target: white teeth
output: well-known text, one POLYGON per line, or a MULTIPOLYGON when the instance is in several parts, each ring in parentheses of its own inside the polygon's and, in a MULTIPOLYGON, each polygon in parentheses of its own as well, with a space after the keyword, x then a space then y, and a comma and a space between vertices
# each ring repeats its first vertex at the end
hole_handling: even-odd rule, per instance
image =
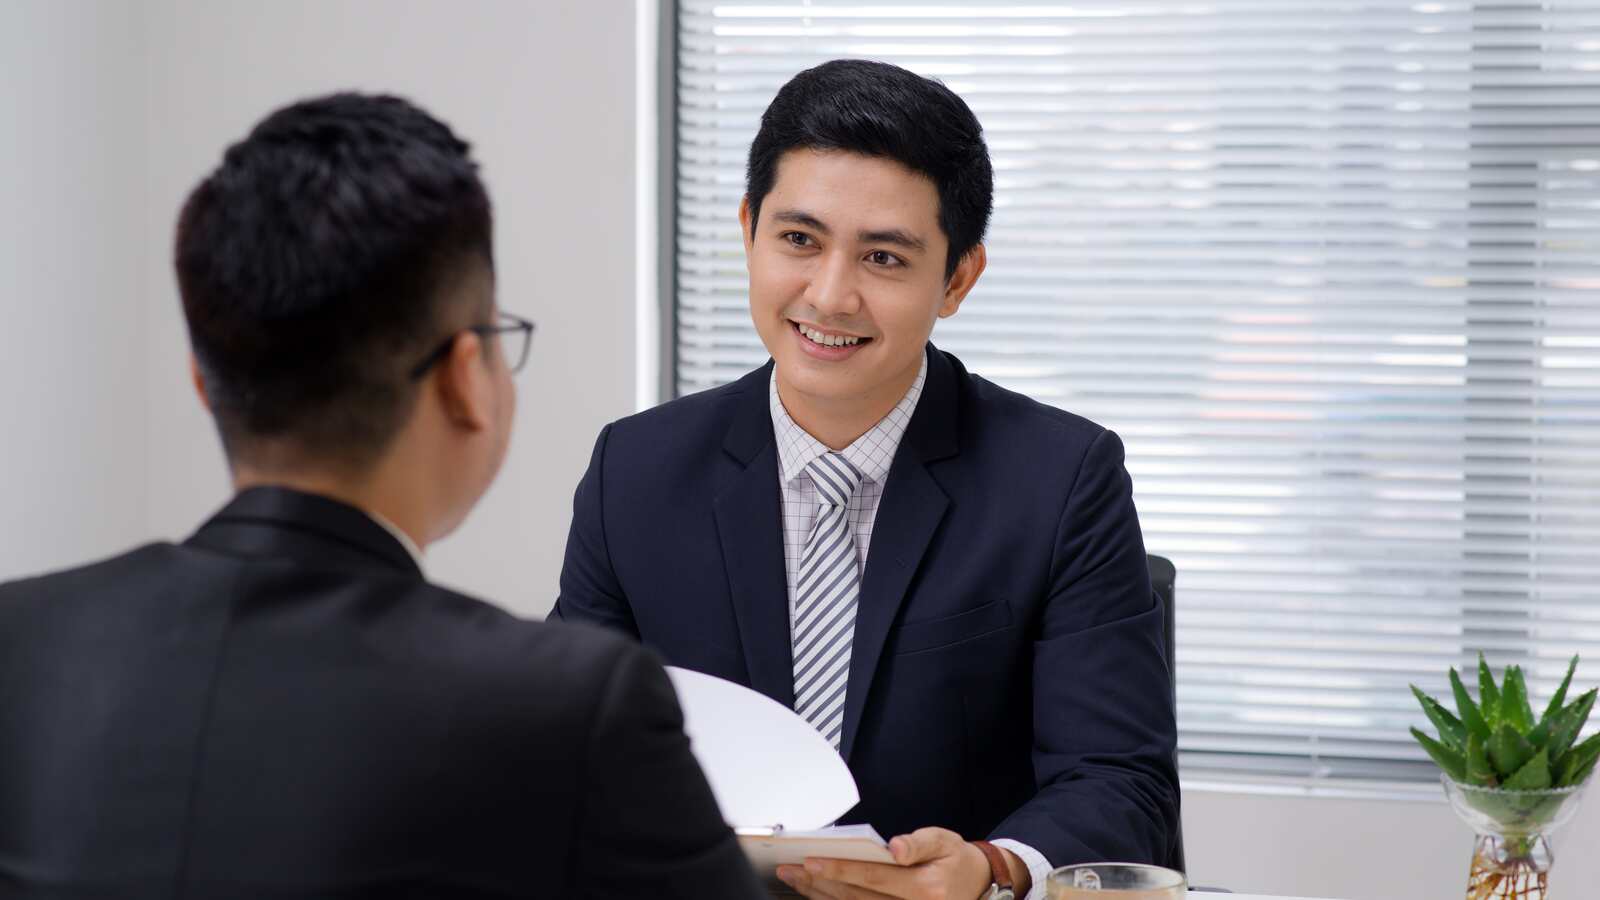
POLYGON ((825 346, 852 346, 858 344, 862 338, 831 335, 826 334, 818 330, 799 324, 799 329, 804 336, 815 343, 825 346))

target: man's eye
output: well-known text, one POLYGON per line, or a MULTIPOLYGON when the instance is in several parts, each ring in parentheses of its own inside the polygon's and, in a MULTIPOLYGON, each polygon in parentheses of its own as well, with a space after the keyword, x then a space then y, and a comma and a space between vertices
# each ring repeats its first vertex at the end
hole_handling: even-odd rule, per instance
POLYGON ((782 238, 795 247, 805 247, 810 246, 811 240, 808 235, 796 232, 787 232, 782 235, 782 238))
POLYGON ((897 257, 885 251, 880 250, 869 253, 868 260, 875 265, 882 266, 892 266, 899 265, 901 262, 897 257))

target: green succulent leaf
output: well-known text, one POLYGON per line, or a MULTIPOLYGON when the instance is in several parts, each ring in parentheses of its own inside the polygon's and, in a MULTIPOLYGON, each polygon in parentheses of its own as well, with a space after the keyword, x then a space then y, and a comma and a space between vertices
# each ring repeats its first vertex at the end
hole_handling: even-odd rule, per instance
POLYGON ((1487 747, 1489 758, 1497 774, 1503 782, 1507 782, 1527 764, 1536 754, 1535 748, 1508 723, 1501 723, 1487 747))
POLYGON ((1475 734, 1487 743, 1491 737, 1491 732, 1479 708, 1467 692, 1456 669, 1452 667, 1449 671, 1449 677, 1460 720, 1469 734, 1475 734))
POLYGON ((1413 726, 1410 732, 1432 759, 1452 778, 1459 782, 1466 781, 1465 759, 1462 754, 1445 746, 1413 726))
POLYGON ((1465 728, 1459 719, 1431 697, 1424 693, 1413 684, 1411 689, 1429 719, 1438 731, 1441 741, 1448 747, 1458 750, 1463 749, 1466 733, 1465 728))
POLYGON ((1580 784, 1587 779, 1594 770, 1600 758, 1592 758, 1571 776, 1571 780, 1566 783, 1571 785, 1580 784))
POLYGON ((1480 708, 1488 729, 1493 733, 1501 716, 1502 696, 1483 654, 1480 650, 1478 664, 1479 700, 1480 708))
POLYGON ((1563 708, 1567 692, 1578 663, 1578 656, 1574 655, 1563 680, 1547 706, 1540 722, 1549 722, 1555 714, 1563 708))
POLYGON ((1541 722, 1526 734, 1528 742, 1537 750, 1547 748, 1551 734, 1551 723, 1541 722))
POLYGON ((1528 699, 1525 679, 1520 666, 1510 666, 1505 670, 1500 706, 1499 722, 1511 724, 1519 733, 1526 734, 1533 725, 1533 715, 1528 699))
POLYGON ((1551 787, 1552 779, 1547 752, 1542 750, 1535 754, 1513 775, 1502 784, 1505 790, 1544 790, 1551 787))
POLYGON ((1551 754, 1557 758, 1569 749, 1580 733, 1596 701, 1597 689, 1591 689, 1557 714, 1551 729, 1551 735, 1547 746, 1551 754))
POLYGON ((1485 745, 1476 735, 1468 735, 1465 755, 1466 773, 1466 783, 1482 787, 1495 787, 1498 783, 1498 779, 1489 761, 1485 745))
POLYGON ((1600 732, 1573 747, 1558 758, 1553 772, 1554 786, 1563 787, 1579 784, 1594 767, 1597 759, 1600 759, 1600 732))
POLYGON ((1541 831, 1558 816, 1567 798, 1542 794, 1496 792, 1477 792, 1466 798, 1467 805, 1485 814, 1509 835, 1525 835, 1541 831))
POLYGON ((1600 733, 1580 741, 1585 726, 1596 705, 1600 705, 1600 687, 1567 702, 1580 658, 1573 656, 1555 693, 1537 718, 1530 702, 1527 676, 1521 666, 1507 666, 1497 681, 1483 653, 1477 654, 1478 697, 1473 698, 1456 667, 1447 670, 1454 710, 1411 684, 1412 693, 1437 732, 1437 738, 1416 727, 1409 730, 1428 755, 1452 779, 1466 785, 1499 789, 1469 794, 1466 802, 1485 805, 1479 808, 1509 827, 1522 828, 1550 821, 1572 794, 1541 791, 1552 787, 1575 787, 1600 768, 1600 733))

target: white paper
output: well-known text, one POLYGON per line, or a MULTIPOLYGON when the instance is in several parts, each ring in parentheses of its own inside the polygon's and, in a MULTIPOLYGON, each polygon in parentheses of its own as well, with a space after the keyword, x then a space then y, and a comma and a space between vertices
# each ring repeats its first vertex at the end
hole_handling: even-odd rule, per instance
POLYGON ((846 763, 822 735, 788 708, 762 694, 729 681, 677 667, 667 667, 683 710, 692 750, 705 773, 725 820, 734 828, 772 828, 780 825, 786 833, 811 831, 829 825, 859 802, 859 793, 846 763))

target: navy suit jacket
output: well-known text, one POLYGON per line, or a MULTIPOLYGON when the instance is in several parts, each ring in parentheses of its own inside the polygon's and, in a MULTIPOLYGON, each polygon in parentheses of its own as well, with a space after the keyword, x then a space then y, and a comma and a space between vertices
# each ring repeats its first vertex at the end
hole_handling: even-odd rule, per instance
POLYGON ((763 895, 692 756, 671 684, 658 662, 634 642, 596 629, 532 623, 428 582, 399 542, 364 513, 329 499, 277 488, 244 491, 184 544, 152 544, 96 565, 0 586, 0 900, 144 900, 148 898, 338 898, 754 898, 763 895))
MULTIPOLYGON (((1013 838, 1035 848, 1055 865, 1102 860, 1168 862, 1179 823, 1174 714, 1162 642, 1162 611, 1153 593, 1120 442, 1113 432, 970 375, 958 360, 930 346, 925 388, 887 476, 862 581, 840 747, 863 797, 844 821, 868 821, 886 836, 929 826, 947 827, 965 836, 1013 838)), ((793 707, 791 637, 782 537, 777 455, 769 408, 770 363, 732 384, 677 400, 605 427, 578 490, 555 617, 601 624, 635 635, 669 662, 743 684, 793 707)))

